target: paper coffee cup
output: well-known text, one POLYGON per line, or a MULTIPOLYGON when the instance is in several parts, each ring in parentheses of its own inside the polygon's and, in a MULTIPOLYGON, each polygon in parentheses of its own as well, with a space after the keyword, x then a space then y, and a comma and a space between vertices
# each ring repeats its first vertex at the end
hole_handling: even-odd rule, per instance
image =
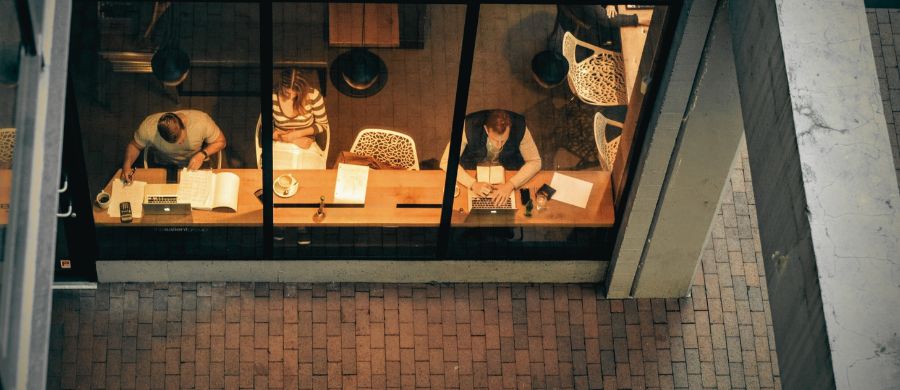
POLYGON ((111 198, 111 195, 105 191, 101 191, 96 197, 96 205, 102 209, 108 209, 111 198))

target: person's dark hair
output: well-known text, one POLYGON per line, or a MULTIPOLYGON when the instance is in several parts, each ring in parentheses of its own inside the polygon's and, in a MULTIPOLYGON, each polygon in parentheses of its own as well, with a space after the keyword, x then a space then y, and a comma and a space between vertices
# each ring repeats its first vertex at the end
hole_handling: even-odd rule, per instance
POLYGON ((500 110, 492 110, 488 115, 485 124, 488 130, 496 134, 504 134, 510 126, 511 120, 509 115, 506 111, 500 110))
POLYGON ((175 143, 181 130, 184 129, 184 124, 179 116, 173 113, 167 112, 162 115, 158 120, 157 129, 160 135, 166 142, 175 143))

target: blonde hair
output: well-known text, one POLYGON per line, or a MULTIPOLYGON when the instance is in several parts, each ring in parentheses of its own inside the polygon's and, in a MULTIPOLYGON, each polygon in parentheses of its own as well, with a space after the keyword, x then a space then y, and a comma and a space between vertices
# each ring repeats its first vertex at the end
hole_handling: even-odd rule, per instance
POLYGON ((312 88, 307 80, 301 75, 299 70, 295 68, 282 69, 280 80, 276 88, 277 94, 284 98, 289 98, 289 92, 293 91, 295 95, 292 100, 292 104, 295 111, 302 115, 307 113, 305 106, 309 103, 310 95, 312 88))

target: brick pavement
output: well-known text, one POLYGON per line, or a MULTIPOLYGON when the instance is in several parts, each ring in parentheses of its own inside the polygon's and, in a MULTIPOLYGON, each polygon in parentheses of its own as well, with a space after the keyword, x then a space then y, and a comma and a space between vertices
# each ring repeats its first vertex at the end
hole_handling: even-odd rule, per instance
POLYGON ((96 291, 55 291, 48 388, 511 388, 749 388, 780 388, 778 368, 745 151, 732 173, 690 299, 601 300, 597 285, 501 284, 314 284, 236 283, 102 284, 96 291))
POLYGON ((884 104, 884 111, 899 184, 900 182, 900 136, 900 67, 897 62, 900 58, 897 47, 900 42, 900 9, 867 9, 868 25, 870 30, 877 74, 879 78, 881 96, 884 104))

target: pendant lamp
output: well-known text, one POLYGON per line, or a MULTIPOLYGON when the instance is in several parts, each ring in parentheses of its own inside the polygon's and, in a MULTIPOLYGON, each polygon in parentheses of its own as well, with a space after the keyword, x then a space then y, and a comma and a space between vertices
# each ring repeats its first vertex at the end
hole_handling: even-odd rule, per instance
POLYGON ((180 84, 187 78, 190 68, 190 59, 187 53, 180 49, 178 45, 178 41, 177 12, 169 11, 169 24, 164 35, 164 39, 162 43, 151 58, 151 68, 155 77, 165 85, 170 87, 174 87, 180 84))
POLYGON ((363 4, 363 18, 361 47, 353 48, 337 57, 332 63, 330 70, 330 76, 332 83, 342 94, 352 97, 367 97, 375 95, 385 86, 388 74, 384 61, 378 56, 365 48, 365 4, 363 4))

